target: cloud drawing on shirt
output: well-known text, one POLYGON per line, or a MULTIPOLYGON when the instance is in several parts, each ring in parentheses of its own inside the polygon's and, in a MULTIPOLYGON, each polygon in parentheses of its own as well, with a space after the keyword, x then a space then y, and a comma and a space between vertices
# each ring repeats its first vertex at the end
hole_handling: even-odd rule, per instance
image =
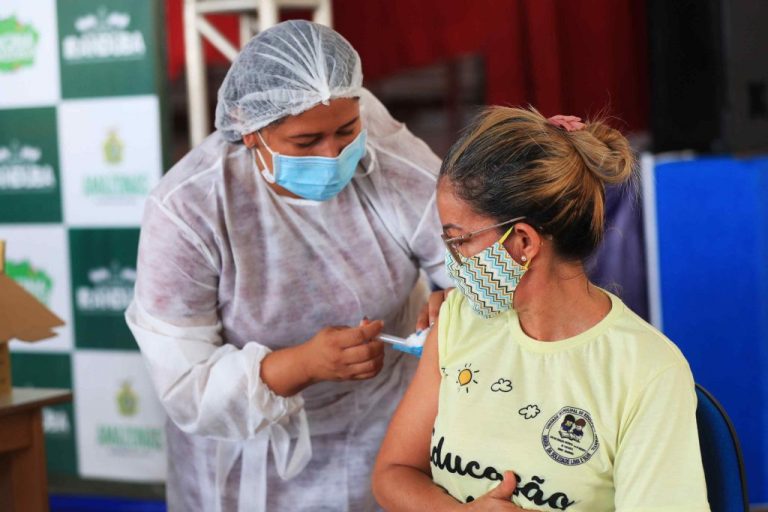
POLYGON ((508 392, 513 389, 511 381, 503 378, 501 378, 497 381, 491 385, 491 390, 494 392, 508 392))
POLYGON ((538 406, 532 404, 520 409, 518 413, 526 419, 532 419, 536 417, 541 412, 538 406))

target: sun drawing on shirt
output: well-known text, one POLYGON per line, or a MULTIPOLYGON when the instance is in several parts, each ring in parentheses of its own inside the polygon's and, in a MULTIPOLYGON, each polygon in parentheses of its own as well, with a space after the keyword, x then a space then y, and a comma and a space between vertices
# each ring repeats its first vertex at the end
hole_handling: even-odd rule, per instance
POLYGON ((471 367, 471 363, 463 365, 464 367, 458 370, 457 379, 457 383, 459 386, 459 390, 464 389, 469 394, 469 385, 472 383, 477 384, 477 381, 475 379, 475 375, 479 373, 479 370, 473 370, 471 367))

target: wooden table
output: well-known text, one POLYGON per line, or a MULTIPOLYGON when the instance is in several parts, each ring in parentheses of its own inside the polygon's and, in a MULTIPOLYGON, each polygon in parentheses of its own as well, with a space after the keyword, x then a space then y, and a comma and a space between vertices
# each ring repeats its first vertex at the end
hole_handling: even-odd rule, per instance
POLYGON ((69 390, 36 388, 14 388, 10 394, 0 395, 0 512, 45 512, 49 511, 45 452, 42 417, 42 408, 48 406, 72 401, 72 394, 69 390))

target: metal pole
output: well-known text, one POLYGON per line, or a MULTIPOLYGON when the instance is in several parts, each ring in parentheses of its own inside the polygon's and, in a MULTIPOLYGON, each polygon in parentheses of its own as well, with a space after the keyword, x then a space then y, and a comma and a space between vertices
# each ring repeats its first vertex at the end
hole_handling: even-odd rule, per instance
POLYGON ((243 13, 239 17, 239 47, 241 48, 250 40, 253 35, 254 16, 249 14, 243 13))
POLYGON ((233 61, 237 56, 239 52, 237 48, 226 38, 211 24, 202 16, 199 16, 196 21, 197 25, 197 29, 201 35, 227 58, 228 60, 233 61))
POLYGON ((184 30, 189 120, 189 137, 191 146, 195 146, 202 142, 211 131, 208 107, 208 95, 203 46, 204 37, 230 60, 234 60, 238 49, 205 19, 204 13, 229 12, 239 12, 239 48, 243 46, 257 33, 277 24, 279 20, 279 5, 296 8, 314 8, 313 21, 332 27, 332 0, 184 0, 184 30))
POLYGON ((333 27, 332 13, 331 0, 320 0, 316 7, 313 18, 314 22, 325 25, 329 27, 333 27))
POLYGON ((210 128, 207 100, 207 87, 204 63, 204 57, 201 37, 198 31, 197 19, 198 15, 195 0, 185 0, 184 7, 184 31, 186 54, 186 69, 189 116, 189 130, 190 144, 195 147, 207 136, 210 128))
POLYGON ((258 14, 259 12, 259 27, 260 31, 266 30, 266 29, 275 25, 279 22, 279 11, 275 0, 260 0, 258 14))

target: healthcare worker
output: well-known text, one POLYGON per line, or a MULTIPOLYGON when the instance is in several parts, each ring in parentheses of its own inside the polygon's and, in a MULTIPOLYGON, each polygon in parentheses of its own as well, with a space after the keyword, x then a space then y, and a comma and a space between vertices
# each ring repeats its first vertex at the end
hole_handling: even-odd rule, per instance
POLYGON ((370 488, 370 472, 389 419, 412 375, 416 358, 384 347, 376 338, 382 332, 404 336, 411 332, 427 295, 426 287, 417 286, 422 271, 438 286, 447 287, 435 200, 436 175, 441 162, 425 144, 392 118, 380 102, 363 88, 360 57, 345 39, 331 29, 305 21, 287 21, 259 34, 244 47, 219 89, 215 132, 169 171, 148 199, 142 226, 135 299, 125 314, 170 421, 166 424, 169 459, 167 494, 170 511, 363 511, 377 509, 370 488))

